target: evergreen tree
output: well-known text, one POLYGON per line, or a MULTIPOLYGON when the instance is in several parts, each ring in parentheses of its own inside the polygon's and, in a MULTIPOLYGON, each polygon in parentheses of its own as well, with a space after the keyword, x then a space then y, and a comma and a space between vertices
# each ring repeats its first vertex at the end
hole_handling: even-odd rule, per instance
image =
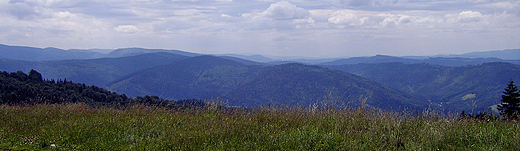
POLYGON ((31 69, 29 73, 28 77, 30 80, 34 80, 38 82, 42 82, 43 81, 42 76, 40 73, 32 69, 31 69))
POLYGON ((514 83, 514 81, 510 80, 507 86, 503 92, 502 99, 501 98, 502 103, 498 106, 498 110, 500 110, 501 111, 501 115, 507 118, 517 118, 520 114, 520 92, 518 88, 514 83))

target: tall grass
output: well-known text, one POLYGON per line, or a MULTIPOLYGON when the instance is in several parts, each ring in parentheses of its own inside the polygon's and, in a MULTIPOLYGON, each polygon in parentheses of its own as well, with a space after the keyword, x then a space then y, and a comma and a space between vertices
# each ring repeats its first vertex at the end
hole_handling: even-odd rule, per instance
POLYGON ((95 108, 77 102, 76 104, 43 104, 31 106, 0 106, 0 149, 23 150, 43 150, 48 149, 71 150, 438 150, 520 150, 520 127, 518 123, 497 120, 481 121, 468 119, 460 120, 454 117, 439 116, 436 112, 427 112, 419 114, 398 113, 360 108, 334 109, 276 107, 263 107, 250 110, 226 110, 213 107, 196 110, 169 110, 140 105, 122 109, 100 107, 95 108), (50 144, 55 144, 56 148, 51 148, 50 144))

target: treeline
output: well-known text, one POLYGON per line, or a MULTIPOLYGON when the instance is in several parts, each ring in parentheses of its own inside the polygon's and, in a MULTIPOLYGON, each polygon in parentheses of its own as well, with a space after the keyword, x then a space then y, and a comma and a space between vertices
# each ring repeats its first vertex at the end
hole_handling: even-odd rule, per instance
POLYGON ((82 102, 94 106, 125 107, 131 105, 140 104, 170 108, 202 108, 207 104, 203 101, 199 100, 185 100, 175 101, 165 100, 155 96, 149 96, 130 98, 123 94, 121 95, 96 86, 88 86, 84 84, 75 83, 71 81, 64 80, 58 79, 60 80, 44 80, 41 74, 34 70, 32 70, 27 74, 21 71, 13 72, 9 73, 5 71, 0 72, 0 104, 15 105, 28 105, 45 103, 49 104, 64 103, 75 103, 82 102))

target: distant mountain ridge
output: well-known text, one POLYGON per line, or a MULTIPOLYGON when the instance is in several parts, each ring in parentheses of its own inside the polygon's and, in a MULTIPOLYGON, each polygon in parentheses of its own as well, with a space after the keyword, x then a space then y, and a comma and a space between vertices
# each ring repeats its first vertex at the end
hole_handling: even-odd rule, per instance
POLYGON ((475 52, 460 54, 439 55, 433 56, 436 57, 450 57, 469 58, 473 59, 478 58, 498 58, 504 60, 519 60, 520 58, 520 49, 508 49, 504 50, 499 50, 489 51, 479 52, 475 52))
POLYGON ((66 60, 44 61, 25 61, 4 59, 0 59, 0 71, 6 71, 13 72, 22 70, 26 72, 32 69, 39 71, 43 74, 45 79, 65 79, 76 82, 103 87, 109 82, 126 75, 140 70, 153 67, 164 64, 168 64, 176 61, 188 58, 187 56, 178 55, 162 52, 152 53, 126 57, 114 58, 85 59, 83 60, 66 60))
POLYGON ((115 58, 133 56, 151 53, 163 52, 191 57, 196 56, 200 54, 176 50, 155 49, 135 48, 123 48, 114 50, 108 53, 101 53, 95 51, 106 51, 108 50, 96 49, 92 50, 73 49, 65 50, 51 47, 47 48, 40 48, 20 46, 12 46, 4 45, 0 44, 0 59, 6 59, 28 61, 46 61, 63 60, 86 59, 111 58, 115 58))
MULTIPOLYGON (((510 49, 506 50, 500 50, 481 52, 477 52, 462 54, 427 56, 403 57, 399 57, 382 55, 378 55, 370 57, 354 57, 341 59, 325 58, 319 58, 311 59, 303 57, 280 57, 272 56, 268 57, 260 55, 250 55, 224 54, 218 56, 225 56, 237 58, 267 65, 279 65, 287 63, 300 63, 318 65, 337 65, 363 63, 387 63, 392 62, 415 63, 426 63, 440 65, 451 66, 474 65, 489 62, 508 62, 516 64, 520 64, 520 49, 510 49)), ((45 61, 60 60, 83 59, 110 58, 116 58, 151 53, 163 52, 192 57, 205 54, 200 54, 177 50, 134 48, 124 48, 116 49, 111 51, 107 49, 89 49, 85 50, 79 49, 73 49, 65 50, 51 47, 47 48, 40 48, 21 46, 10 46, 0 44, 0 59, 8 59, 28 61, 45 61)))
POLYGON ((56 60, 79 59, 88 59, 92 58, 101 57, 102 55, 101 53, 91 52, 92 51, 76 50, 66 51, 61 49, 53 48, 43 48, 45 49, 39 48, 19 46, 15 46, 1 45, 0 43, 0 56, 4 59, 22 60, 27 61, 43 61, 56 60))
POLYGON ((171 50, 159 49, 155 49, 135 48, 119 48, 121 49, 117 49, 105 55, 104 57, 116 58, 121 57, 133 56, 138 55, 152 53, 156 53, 161 52, 168 53, 185 56, 190 57, 192 57, 200 55, 201 54, 187 52, 178 50, 171 50))
POLYGON ((468 58, 450 57, 452 58, 444 57, 434 57, 436 58, 431 57, 426 59, 419 59, 400 57, 391 56, 383 55, 377 55, 370 57, 356 57, 344 59, 339 59, 334 61, 322 63, 319 65, 342 65, 349 64, 372 63, 389 63, 398 62, 408 64, 426 63, 436 65, 453 66, 476 65, 491 62, 507 62, 516 64, 520 64, 520 56, 515 60, 504 60, 496 58, 468 58))

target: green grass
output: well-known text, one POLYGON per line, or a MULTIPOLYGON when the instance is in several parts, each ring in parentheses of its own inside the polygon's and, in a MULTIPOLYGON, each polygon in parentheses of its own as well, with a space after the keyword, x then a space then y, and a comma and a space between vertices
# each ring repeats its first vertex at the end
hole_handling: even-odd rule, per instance
POLYGON ((108 108, 93 108, 78 102, 77 104, 68 104, 24 106, 0 106, 0 149, 23 150, 44 150, 48 149, 67 150, 438 150, 520 150, 520 127, 518 123, 498 120, 486 121, 464 120, 436 115, 434 111, 415 115, 374 110, 354 109, 336 109, 324 110, 308 108, 299 108, 267 107, 250 110, 221 110, 209 107, 203 110, 169 110, 145 106, 135 106, 124 109, 108 108), (57 148, 51 148, 50 144, 55 144, 57 148))

